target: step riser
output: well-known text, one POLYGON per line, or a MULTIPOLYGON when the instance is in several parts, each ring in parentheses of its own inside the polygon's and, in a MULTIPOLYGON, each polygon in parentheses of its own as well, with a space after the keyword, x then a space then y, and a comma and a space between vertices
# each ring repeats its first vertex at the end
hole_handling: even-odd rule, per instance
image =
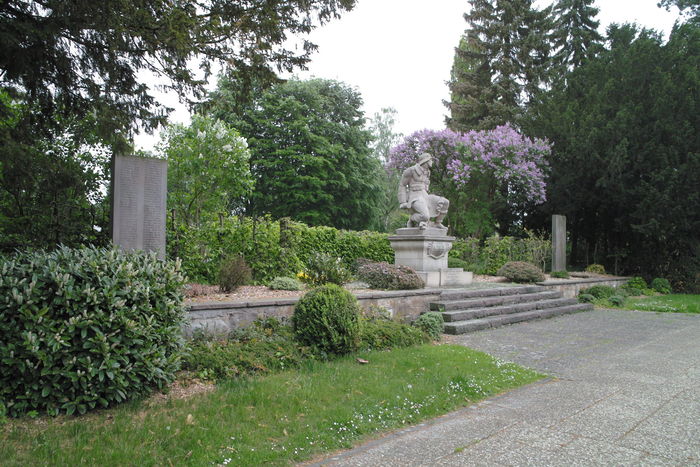
POLYGON ((452 322, 468 320, 497 315, 510 314, 540 309, 543 309, 573 305, 577 303, 577 299, 569 299, 562 298, 558 299, 548 300, 542 301, 521 303, 508 306, 502 306, 469 310, 449 311, 441 313, 445 322, 452 322))
POLYGON ((517 287, 495 287, 490 289, 468 290, 453 291, 447 290, 442 292, 441 296, 441 300, 445 301, 462 300, 473 298, 478 298, 508 295, 524 294, 545 291, 546 287, 536 286, 521 286, 517 287))
POLYGON ((444 328, 444 332, 448 334, 461 334, 489 328, 493 328, 508 324, 512 324, 525 321, 544 319, 559 316, 565 314, 587 311, 593 309, 592 304, 576 304, 562 307, 542 309, 506 315, 501 315, 493 317, 468 321, 445 323, 444 328))
POLYGON ((541 292, 503 296, 498 296, 456 301, 449 301, 441 300, 437 302, 430 303, 430 309, 436 311, 447 311, 464 310, 494 306, 508 305, 527 302, 552 299, 561 298, 561 292, 541 292))

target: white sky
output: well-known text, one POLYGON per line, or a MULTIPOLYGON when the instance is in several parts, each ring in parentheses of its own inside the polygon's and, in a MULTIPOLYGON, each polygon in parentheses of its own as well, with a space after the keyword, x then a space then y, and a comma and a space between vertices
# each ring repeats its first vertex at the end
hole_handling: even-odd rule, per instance
MULTIPOLYGON (((312 59, 308 71, 299 71, 295 74, 302 79, 313 77, 334 79, 342 81, 358 90, 364 99, 364 108, 367 118, 384 107, 393 107, 399 112, 395 131, 408 134, 423 128, 438 129, 444 128, 444 117, 447 110, 441 102, 450 96, 445 82, 449 79, 455 49, 466 26, 463 16, 468 5, 467 0, 434 0, 429 4, 424 0, 359 0, 355 8, 341 17, 314 31, 308 38, 320 47, 312 59)), ((597 0, 595 4, 600 10, 598 17, 602 34, 610 23, 635 22, 643 26, 668 33, 678 17, 677 10, 670 12, 656 6, 658 0, 597 0)), ((170 116, 172 122, 189 123, 189 113, 183 106, 178 104, 176 96, 164 96, 163 101, 176 109, 170 116)), ((159 136, 142 134, 135 137, 137 148, 150 149, 159 140, 159 136)), ((541 0, 535 3, 540 7, 550 4, 550 0, 541 0)))

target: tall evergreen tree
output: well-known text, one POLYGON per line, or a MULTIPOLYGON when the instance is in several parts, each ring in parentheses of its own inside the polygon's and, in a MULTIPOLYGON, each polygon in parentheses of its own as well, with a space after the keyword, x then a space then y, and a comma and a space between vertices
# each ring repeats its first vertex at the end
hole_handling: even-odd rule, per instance
POLYGON ((547 12, 534 9, 531 0, 470 0, 471 8, 464 16, 469 26, 457 49, 450 86, 451 100, 445 103, 452 113, 447 120, 448 127, 456 131, 465 131, 471 129, 487 129, 518 120, 524 104, 539 90, 545 79, 549 47, 547 39, 548 23, 547 12))
POLYGON ((552 60, 556 73, 560 75, 567 70, 578 67, 586 60, 600 50, 603 40, 597 29, 600 23, 594 19, 600 10, 592 6, 595 0, 558 0, 553 9, 554 24, 553 37, 553 45, 554 53, 552 60))

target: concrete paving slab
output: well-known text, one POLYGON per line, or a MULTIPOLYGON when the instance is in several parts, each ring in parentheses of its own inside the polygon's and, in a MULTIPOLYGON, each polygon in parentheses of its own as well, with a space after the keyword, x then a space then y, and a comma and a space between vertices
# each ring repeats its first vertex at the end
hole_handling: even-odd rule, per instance
POLYGON ((535 322, 522 323, 449 338, 453 341, 549 374, 551 378, 504 394, 421 425, 404 430, 324 460, 314 465, 361 466, 481 466, 520 466, 671 465, 700 466, 700 316, 609 310, 597 310, 535 322))

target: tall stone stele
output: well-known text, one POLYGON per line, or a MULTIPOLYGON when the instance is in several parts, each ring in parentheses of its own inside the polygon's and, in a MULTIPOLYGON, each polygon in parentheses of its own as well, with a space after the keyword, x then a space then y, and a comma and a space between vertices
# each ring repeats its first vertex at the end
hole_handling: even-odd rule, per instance
POLYGON ((423 279, 428 287, 457 287, 471 283, 473 274, 462 269, 448 267, 448 254, 456 237, 447 236, 447 228, 441 223, 448 211, 449 203, 447 199, 434 194, 429 194, 430 170, 433 162, 430 154, 424 153, 419 158, 417 163, 404 171, 398 189, 398 199, 400 208, 408 210, 410 217, 406 228, 397 229, 396 234, 388 237, 395 252, 395 264, 408 266, 414 269, 423 279))
POLYGON ((167 160, 129 156, 116 156, 114 163, 114 182, 112 224, 112 241, 124 250, 136 250, 155 251, 159 258, 165 259, 166 247, 166 213, 167 191, 167 160))

